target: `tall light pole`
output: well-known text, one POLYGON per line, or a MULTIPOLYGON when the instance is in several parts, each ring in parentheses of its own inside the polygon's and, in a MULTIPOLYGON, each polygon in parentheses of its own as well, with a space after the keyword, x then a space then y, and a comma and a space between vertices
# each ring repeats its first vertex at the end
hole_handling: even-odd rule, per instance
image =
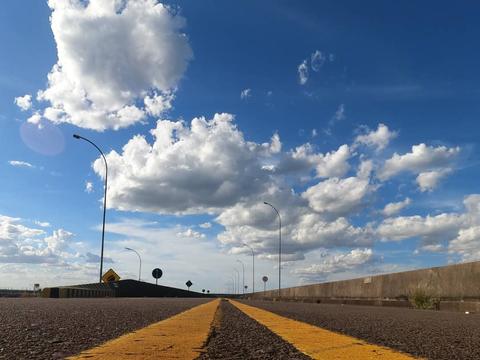
POLYGON ((239 294, 239 287, 240 281, 239 283, 240 275, 239 271, 235 268, 234 269, 234 270, 237 274, 237 294, 239 294))
POLYGON ((137 251, 131 248, 127 247, 124 248, 127 250, 132 251, 136 253, 139 259, 139 277, 138 279, 140 282, 141 278, 141 267, 142 263, 140 255, 137 251))
POLYGON ((101 250, 100 268, 99 281, 101 284, 102 280, 103 267, 104 249, 104 240, 105 228, 106 208, 107 190, 108 168, 107 161, 103 153, 99 147, 91 141, 84 137, 74 133, 73 137, 76 139, 81 139, 86 141, 95 147, 100 153, 103 158, 105 165, 105 173, 104 192, 103 215, 102 237, 101 250))
POLYGON ((231 275, 231 277, 230 277, 233 281, 233 294, 237 293, 236 292, 235 279, 235 275, 231 275))
POLYGON ((279 299, 281 296, 281 218, 280 214, 276 208, 271 204, 267 202, 264 202, 265 205, 268 205, 274 209, 278 216, 279 222, 279 262, 278 260, 279 275, 278 280, 279 278, 278 293, 279 299))
POLYGON ((254 252, 253 248, 249 245, 245 243, 242 244, 247 247, 251 250, 252 254, 252 295, 255 291, 255 285, 254 287, 255 281, 255 263, 254 252))
POLYGON ((237 259, 237 263, 238 262, 242 264, 242 283, 243 281, 242 293, 245 294, 245 267, 244 263, 240 260, 237 259))

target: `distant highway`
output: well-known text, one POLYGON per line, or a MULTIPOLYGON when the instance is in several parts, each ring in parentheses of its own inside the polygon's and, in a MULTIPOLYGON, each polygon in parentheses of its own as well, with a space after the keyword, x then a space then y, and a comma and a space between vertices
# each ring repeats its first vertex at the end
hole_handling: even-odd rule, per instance
POLYGON ((74 359, 203 359, 346 359, 350 360, 373 359, 388 360, 425 359, 480 359, 480 315, 379 307, 260 301, 226 301, 217 299, 140 298, 62 299, 21 298, 17 299, 0 299, 0 359, 62 359, 70 356, 74 359))

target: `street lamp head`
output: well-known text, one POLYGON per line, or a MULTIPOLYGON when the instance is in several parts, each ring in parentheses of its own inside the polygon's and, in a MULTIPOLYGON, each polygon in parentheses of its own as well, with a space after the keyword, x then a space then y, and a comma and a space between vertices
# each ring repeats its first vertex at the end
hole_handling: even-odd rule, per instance
POLYGON ((73 137, 77 139, 80 139, 80 135, 76 134, 73 134, 73 137))
POLYGON ((264 203, 265 205, 269 205, 269 202, 268 204, 265 200, 264 203))
POLYGON ((126 251, 127 250, 133 251, 134 250, 128 247, 125 247, 126 251))

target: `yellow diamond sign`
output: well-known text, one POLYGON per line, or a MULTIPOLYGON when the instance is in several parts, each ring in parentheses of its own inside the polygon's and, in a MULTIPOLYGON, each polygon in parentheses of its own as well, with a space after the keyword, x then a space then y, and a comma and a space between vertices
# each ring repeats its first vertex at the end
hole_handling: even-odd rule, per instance
POLYGON ((107 283, 108 282, 116 281, 120 280, 120 278, 118 274, 112 269, 110 268, 102 277, 103 282, 107 283))

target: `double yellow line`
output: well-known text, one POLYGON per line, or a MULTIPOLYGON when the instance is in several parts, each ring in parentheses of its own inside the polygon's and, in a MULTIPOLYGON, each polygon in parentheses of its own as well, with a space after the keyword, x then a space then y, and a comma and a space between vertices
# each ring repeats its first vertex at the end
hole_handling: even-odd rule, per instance
MULTIPOLYGON (((75 359, 109 360, 118 359, 195 359, 206 350, 205 348, 220 300, 219 299, 200 305, 170 318, 125 335, 70 358, 75 359)), ((235 301, 230 302, 247 315, 266 327, 299 350, 313 359, 321 359, 330 360, 337 359, 360 360, 372 359, 387 360, 401 360, 414 359, 414 357, 383 347, 367 343, 361 340, 348 336, 336 333, 311 325, 274 314, 270 312, 235 301)))

